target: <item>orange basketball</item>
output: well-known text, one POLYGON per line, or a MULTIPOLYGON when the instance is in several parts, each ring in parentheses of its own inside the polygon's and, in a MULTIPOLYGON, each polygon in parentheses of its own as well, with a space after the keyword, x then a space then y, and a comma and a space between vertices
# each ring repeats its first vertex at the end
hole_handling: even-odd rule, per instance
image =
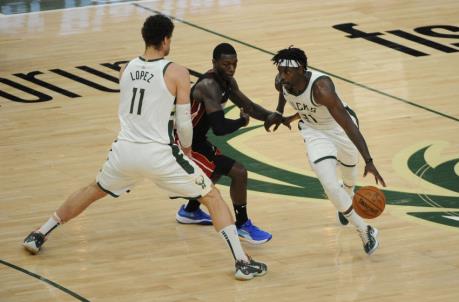
POLYGON ((353 207, 357 214, 363 218, 370 219, 378 217, 384 210, 385 206, 386 200, 384 193, 376 187, 372 186, 365 186, 356 191, 352 201, 353 207))

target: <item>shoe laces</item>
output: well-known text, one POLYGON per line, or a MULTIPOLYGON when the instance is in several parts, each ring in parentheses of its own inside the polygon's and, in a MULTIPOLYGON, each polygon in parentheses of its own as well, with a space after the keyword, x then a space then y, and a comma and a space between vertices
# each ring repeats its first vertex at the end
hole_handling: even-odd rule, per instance
POLYGON ((247 228, 255 230, 258 230, 256 231, 261 230, 256 226, 254 225, 250 219, 248 219, 241 227, 247 228))
POLYGON ((365 230, 357 229, 358 233, 364 244, 366 244, 370 241, 369 236, 369 229, 368 226, 365 230))

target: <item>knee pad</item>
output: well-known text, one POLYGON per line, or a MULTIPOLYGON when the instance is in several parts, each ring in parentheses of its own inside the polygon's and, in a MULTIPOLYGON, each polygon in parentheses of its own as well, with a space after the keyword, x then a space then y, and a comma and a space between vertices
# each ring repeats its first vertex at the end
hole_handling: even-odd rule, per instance
POLYGON ((349 209, 349 208, 352 204, 352 201, 350 197, 338 182, 326 181, 328 182, 326 182, 322 184, 327 195, 330 200, 334 205, 338 211, 343 212, 344 212, 349 209))
POLYGON ((348 167, 341 165, 340 168, 344 185, 348 187, 352 187, 355 185, 357 177, 358 171, 357 172, 357 167, 348 167))

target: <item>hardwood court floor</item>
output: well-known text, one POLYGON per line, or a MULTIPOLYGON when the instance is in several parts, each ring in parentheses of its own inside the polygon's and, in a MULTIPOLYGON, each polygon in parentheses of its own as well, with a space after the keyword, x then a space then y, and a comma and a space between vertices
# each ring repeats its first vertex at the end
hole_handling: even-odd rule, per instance
MULTIPOLYGON (((459 166, 459 128, 458 81, 459 51, 457 36, 459 5, 456 1, 325 1, 202 1, 143 1, 0 16, 0 301, 338 301, 459 301, 459 166), (222 41, 233 43, 238 52, 239 64, 236 77, 242 90, 255 101, 273 110, 278 99, 272 83, 277 71, 270 61, 273 52, 292 44, 305 50, 311 67, 330 73, 340 95, 357 113, 375 162, 389 185, 386 191, 388 204, 383 215, 371 222, 380 229, 381 248, 369 258, 362 251, 360 240, 352 228, 340 228, 336 225, 334 207, 325 200, 309 166, 302 141, 297 132, 281 128, 276 133, 267 133, 261 128, 254 128, 230 139, 216 140, 223 150, 245 164, 249 170, 249 214, 257 225, 273 233, 273 240, 262 247, 243 244, 251 255, 269 264, 269 274, 246 283, 235 281, 231 270, 233 264, 226 246, 211 227, 186 226, 175 223, 175 213, 182 201, 168 199, 166 194, 147 181, 135 188, 132 193, 117 199, 107 198, 96 203, 79 217, 54 232, 39 256, 31 256, 22 249, 21 242, 29 232, 43 223, 70 193, 94 179, 118 130, 116 70, 101 64, 129 60, 143 51, 140 28, 147 15, 162 12, 177 18, 170 59, 198 72, 203 72, 211 67, 211 50, 222 41), (348 34, 332 26, 355 23, 353 28, 366 33, 380 32, 378 37, 424 54, 418 57, 363 38, 348 38, 348 34), (388 31, 404 32, 417 36, 417 42, 393 34, 388 31), (36 78, 53 86, 31 82, 29 73, 37 71, 36 78), (437 43, 425 46, 419 37, 437 43)), ((228 187, 220 185, 224 198, 229 202, 228 187)), ((359 185, 373 184, 371 177, 360 179, 359 185)), ((259 121, 251 120, 251 126, 260 126, 259 121)), ((231 110, 229 116, 237 116, 237 110, 231 110)))

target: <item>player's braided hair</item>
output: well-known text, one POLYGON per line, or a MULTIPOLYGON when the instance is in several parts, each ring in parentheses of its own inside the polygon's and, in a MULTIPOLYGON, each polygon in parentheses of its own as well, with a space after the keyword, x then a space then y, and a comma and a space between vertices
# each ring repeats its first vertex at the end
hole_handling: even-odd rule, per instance
MULTIPOLYGON (((307 67, 307 57, 304 51, 298 48, 295 48, 292 46, 289 47, 278 51, 276 55, 274 55, 272 59, 273 63, 277 66, 283 61, 292 61, 299 65, 304 66, 304 69, 308 68, 307 67)), ((291 66, 294 67, 296 66, 291 66)))
POLYGON ((161 44, 165 37, 170 38, 174 29, 174 25, 172 21, 166 16, 160 14, 154 15, 147 18, 144 23, 142 29, 142 36, 144 40, 147 47, 152 46, 157 49, 161 48, 161 44))

